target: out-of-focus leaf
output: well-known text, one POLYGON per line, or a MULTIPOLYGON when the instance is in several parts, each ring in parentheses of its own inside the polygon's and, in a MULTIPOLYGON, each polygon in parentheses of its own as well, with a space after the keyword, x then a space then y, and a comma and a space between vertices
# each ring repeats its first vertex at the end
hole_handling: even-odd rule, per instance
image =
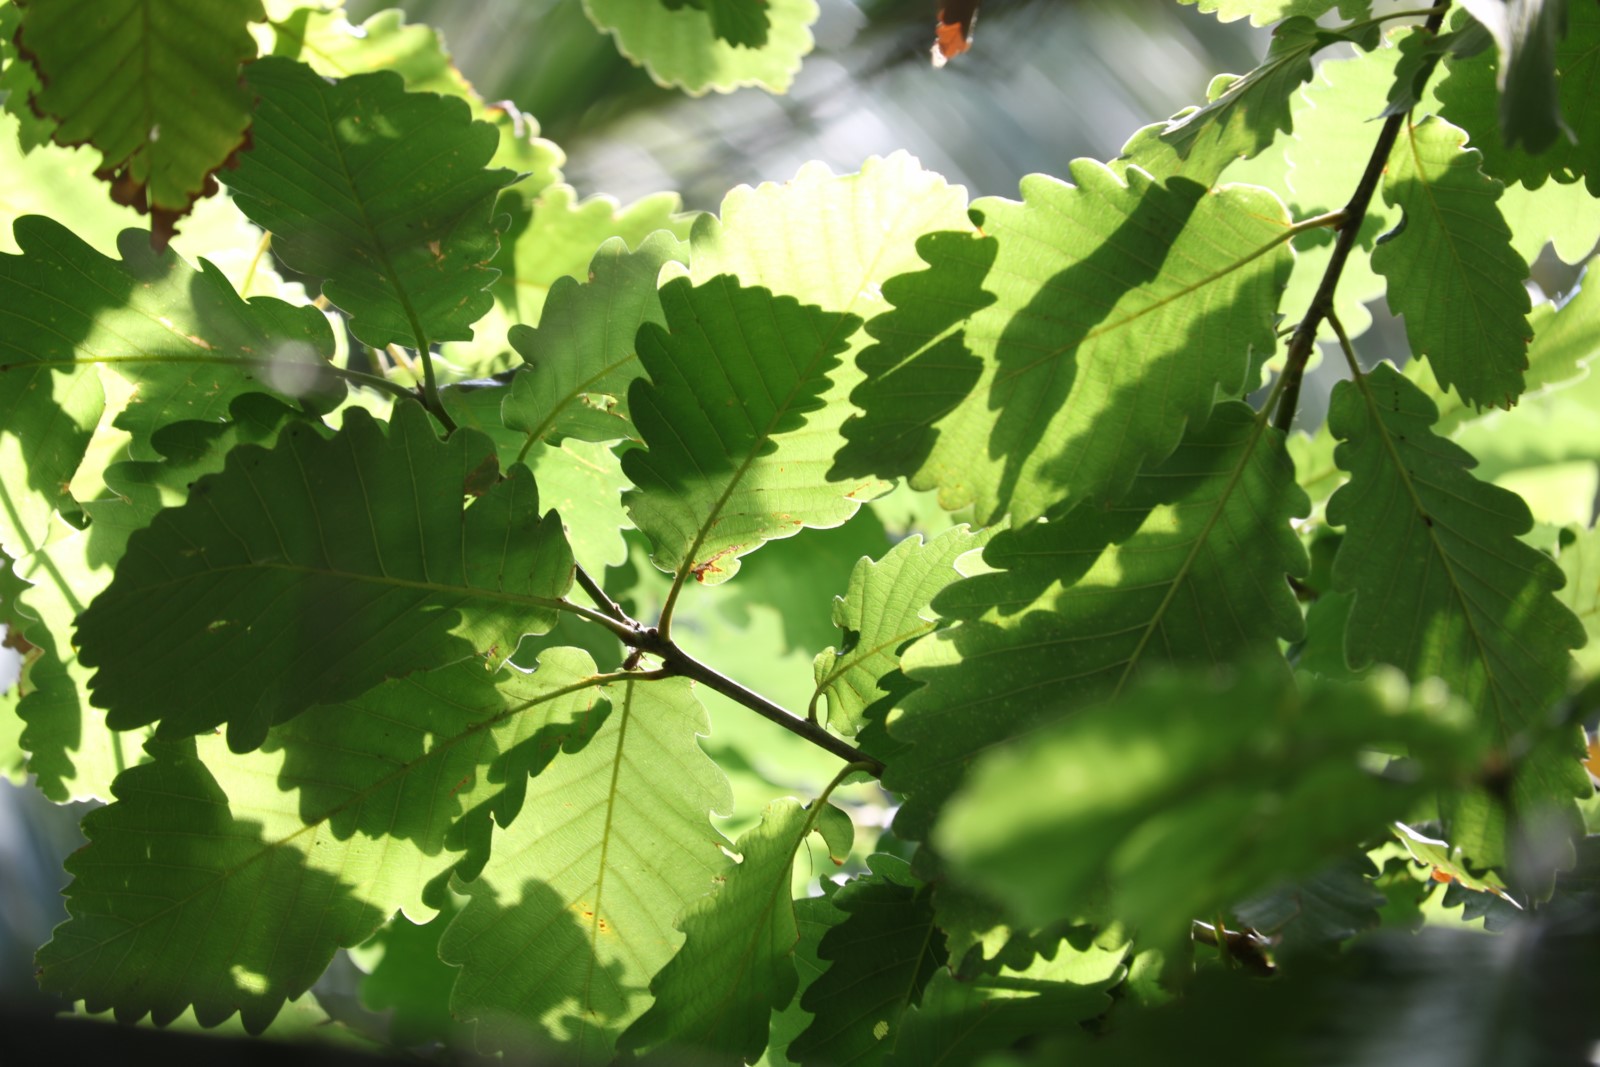
POLYGON ((1379 870, 1365 854, 1358 854, 1305 878, 1275 888, 1234 905, 1231 912, 1252 929, 1275 938, 1287 949, 1324 947, 1346 941, 1365 931, 1377 928, 1380 922, 1379 910, 1386 902, 1386 897, 1371 884, 1379 870))
POLYGON ((225 178, 247 216, 275 235, 274 248, 290 267, 324 280, 324 295, 351 315, 350 328, 357 338, 377 348, 394 343, 425 350, 434 342, 471 339, 471 326, 493 303, 487 288, 496 275, 487 265, 498 247, 489 212, 497 191, 515 177, 511 171, 486 169, 499 141, 493 127, 472 121, 468 106, 459 99, 406 91, 399 76, 390 72, 356 75, 331 85, 303 64, 268 56, 249 67, 249 85, 258 96, 251 149, 225 178))
POLYGON ((1578 670, 1585 680, 1600 676, 1600 530, 1592 528, 1578 534, 1575 540, 1561 549, 1558 561, 1567 583, 1557 595, 1583 624, 1588 640, 1584 647, 1575 652, 1578 670))
POLYGON ((1297 16, 1314 19, 1337 7, 1341 16, 1348 19, 1362 18, 1371 6, 1368 0, 1197 0, 1179 0, 1186 4, 1197 3, 1197 11, 1215 14, 1219 21, 1230 22, 1248 16, 1252 26, 1261 26, 1297 16))
MULTIPOLYGON (((1431 431, 1438 412, 1430 400, 1386 363, 1367 376, 1335 386, 1329 414, 1330 429, 1341 442, 1335 458, 1351 478, 1328 503, 1328 522, 1347 531, 1333 570, 1336 590, 1355 594, 1346 637, 1346 657, 1354 668, 1378 661, 1396 665, 1417 681, 1439 675, 1475 711, 1479 740, 1497 752, 1522 754, 1510 785, 1512 800, 1523 813, 1554 809, 1563 820, 1577 820, 1572 798, 1592 792, 1581 764, 1581 737, 1547 737, 1550 708, 1566 689, 1572 649, 1584 643, 1583 627, 1554 595, 1563 580, 1556 563, 1516 539, 1532 525, 1526 506, 1512 493, 1481 483, 1470 474, 1471 455, 1431 431)), ((1477 798, 1448 799, 1453 843, 1464 846, 1475 863, 1495 868, 1506 861, 1503 824, 1477 798)))
POLYGON ((707 12, 711 20, 713 31, 718 39, 739 47, 758 48, 766 43, 769 29, 766 11, 767 0, 659 0, 670 11, 677 11, 686 7, 707 12))
POLYGON ((301 61, 323 77, 339 79, 386 69, 400 74, 408 91, 437 93, 475 101, 472 87, 455 67, 436 29, 422 24, 407 25, 404 12, 395 8, 378 12, 355 27, 341 10, 318 10, 307 7, 296 10, 286 19, 270 23, 275 38, 271 54, 301 61))
POLYGON ((989 524, 1008 512, 1015 524, 1078 503, 1106 504, 1124 494, 1139 468, 1172 453, 1188 423, 1205 421, 1217 397, 1245 389, 1251 368, 1277 344, 1272 321, 1290 262, 1282 204, 1266 190, 1230 186, 1214 193, 1189 181, 1158 184, 1134 167, 1125 184, 1102 165, 1081 159, 1070 166, 1078 187, 1035 175, 1023 181, 1024 204, 988 198, 973 205, 985 236, 929 238, 920 244, 933 269, 900 278, 885 291, 896 310, 875 320, 871 333, 880 343, 859 358, 870 377, 851 397, 865 412, 847 424, 835 474, 907 475, 915 489, 937 488, 947 509, 974 503, 978 520, 989 524))
POLYGON ((690 0, 675 7, 653 0, 584 0, 584 9, 595 26, 615 37, 618 50, 633 63, 643 66, 657 83, 699 96, 709 90, 728 92, 744 86, 759 86, 777 94, 787 90, 803 58, 814 47, 810 27, 819 14, 815 0, 764 0, 766 33, 759 47, 751 47, 753 22, 739 9, 754 7, 753 0, 690 0))
POLYGON ((1595 199, 1582 183, 1547 182, 1535 191, 1520 184, 1512 184, 1505 187, 1498 205, 1502 215, 1512 232, 1512 248, 1526 261, 1532 265, 1548 243, 1559 259, 1569 264, 1578 264, 1589 258, 1600 242, 1600 211, 1595 210, 1595 199))
POLYGON ((1280 1067, 1284 1064, 1318 1062, 1383 1067, 1458 1067, 1463 1063, 1554 1065, 1582 1062, 1595 1038, 1595 1026, 1585 1007, 1600 996, 1600 946, 1591 925, 1577 923, 1533 923, 1496 938, 1465 931, 1426 929, 1419 933, 1383 932, 1358 940, 1334 963, 1265 983, 1221 970, 1202 973, 1179 1003, 1130 1017, 1095 1050, 1097 1063, 1227 1063, 1240 1067, 1280 1067))
POLYGON ((419 405, 402 404, 387 428, 358 409, 347 414, 342 432, 327 440, 299 425, 286 430, 273 450, 235 449, 223 471, 198 482, 183 507, 162 513, 149 528, 134 535, 110 585, 79 618, 77 638, 84 664, 99 668, 91 686, 116 729, 161 721, 166 736, 200 732, 228 722, 230 743, 238 752, 257 747, 269 728, 314 704, 351 698, 384 679, 479 654, 496 667, 514 652, 522 634, 547 631, 572 577, 572 556, 557 523, 540 517, 533 480, 519 467, 497 484, 493 445, 476 432, 464 431, 441 443, 419 405), (470 508, 442 505, 481 492, 470 508))
POLYGON ((817 655, 815 665, 816 690, 810 705, 814 715, 818 699, 827 697, 829 726, 847 735, 857 733, 865 723, 864 709, 889 693, 881 684, 885 675, 898 670, 900 653, 911 641, 934 630, 937 624, 929 606, 935 595, 963 575, 954 567, 959 556, 987 545, 993 531, 973 532, 959 526, 926 543, 917 535, 904 539, 878 561, 862 558, 854 568, 846 595, 834 599, 833 620, 844 633, 842 643, 817 655))
POLYGON ((1557 45, 1567 32, 1568 0, 1463 0, 1462 5, 1492 36, 1498 51, 1498 75, 1500 131, 1508 148, 1523 147, 1535 156, 1549 149, 1568 131, 1563 121, 1557 87, 1557 45))
POLYGON ((439 937, 457 912, 453 906, 420 926, 398 912, 374 936, 350 952, 353 960, 366 973, 359 986, 360 1003, 371 1011, 385 1013, 390 1021, 387 1035, 392 1045, 409 1048, 436 1042, 448 1045, 465 1045, 468 1039, 464 1026, 451 1016, 447 1004, 458 972, 438 958, 439 937))
MULTIPOLYGON (((23 153, 28 153, 49 142, 56 126, 54 122, 37 115, 29 105, 29 97, 40 89, 37 72, 31 63, 21 60, 16 53, 14 42, 20 19, 20 11, 14 3, 0 4, 0 91, 5 94, 3 110, 16 121, 15 136, 17 147, 23 153)), ((13 132, 8 127, 0 126, 0 137, 10 140, 13 132)))
MULTIPOLYGON (((1600 5, 1581 0, 1566 3, 1567 33, 1554 50, 1554 66, 1560 111, 1559 120, 1573 136, 1556 135, 1547 150, 1536 154, 1509 141, 1502 131, 1503 99, 1497 90, 1503 58, 1497 50, 1487 50, 1472 57, 1446 60, 1447 75, 1436 89, 1443 119, 1468 132, 1472 146, 1484 154, 1483 168, 1490 176, 1536 188, 1552 177, 1559 181, 1585 180, 1591 195, 1600 195, 1600 109, 1594 106, 1596 88, 1600 83, 1600 5)), ((1546 19, 1557 5, 1548 0, 1538 5, 1546 19)), ((1536 81, 1544 76, 1537 61, 1527 69, 1536 81)), ((1467 17, 1462 13, 1451 25, 1458 28, 1467 17)), ((1544 91, 1535 89, 1534 100, 1543 97, 1544 91)))
POLYGON ((877 855, 868 861, 877 866, 901 868, 898 880, 875 874, 849 882, 833 895, 832 904, 846 914, 843 921, 833 926, 822 941, 817 954, 831 965, 804 993, 801 1004, 814 1015, 810 1027, 789 1046, 789 1057, 797 1062, 878 1063, 898 1046, 905 1012, 920 1001, 925 987, 944 960, 943 936, 935 926, 930 886, 919 886, 897 858, 877 855))
POLYGON ((213 175, 248 143, 247 127, 252 123, 250 94, 240 82, 241 65, 255 58, 257 49, 246 25, 266 17, 260 0, 217 0, 200 8, 177 5, 151 5, 140 0, 33 0, 24 6, 17 39, 39 75, 29 102, 58 122, 53 138, 62 145, 88 144, 101 153, 100 173, 111 183, 111 199, 138 207, 152 216, 152 245, 163 249, 177 219, 187 213, 196 199, 216 191, 213 175))
POLYGON ((1115 913, 1161 937, 1273 883, 1314 873, 1330 853, 1353 846, 1406 814, 1430 789, 1458 775, 1474 755, 1463 715, 1439 695, 1411 694, 1391 674, 1376 682, 1348 684, 1292 678, 1276 664, 1242 671, 1235 679, 1179 674, 1125 690, 1117 702, 1081 711, 979 761, 966 788, 949 803, 932 839, 962 877, 1011 904, 1025 921, 1042 925, 1075 914, 1104 881, 1109 884, 1115 913), (1363 754, 1398 745, 1418 759, 1407 773, 1388 777, 1371 769, 1363 754))
MULTIPOLYGON (((883 556, 895 542, 875 512, 870 508, 862 508, 847 523, 830 529, 805 531, 797 537, 767 544, 762 551, 741 561, 741 581, 722 588, 715 601, 715 613, 737 626, 747 625, 764 609, 775 612, 781 624, 785 652, 796 651, 808 654, 838 637, 838 629, 833 619, 834 601, 825 595, 826 591, 847 589, 853 570, 863 557, 883 556)), ((809 691, 798 698, 803 704, 811 695, 809 691)))
POLYGON ((487 1049, 517 1048, 530 1036, 558 1044, 570 1064, 611 1063, 618 1035, 649 1006, 644 989, 684 942, 672 920, 730 873, 723 838, 709 823, 709 813, 729 810, 727 781, 696 744, 710 726, 687 681, 623 681, 599 690, 614 706, 605 724, 580 753, 562 755, 528 785, 516 820, 494 832, 488 863, 464 888, 471 898, 439 943, 443 959, 461 968, 450 1003, 457 1016, 478 1020, 479 1043, 487 1049))
POLYGON ((1404 213, 1398 226, 1380 239, 1372 254, 1372 268, 1388 279, 1389 307, 1404 318, 1413 354, 1427 358, 1442 386, 1456 389, 1467 403, 1510 407, 1522 393, 1527 343, 1534 333, 1526 317, 1531 303, 1523 283, 1528 266, 1511 247, 1511 234, 1495 205, 1501 185, 1479 172, 1479 154, 1462 146, 1467 134, 1432 116, 1417 125, 1405 123, 1385 171, 1384 198, 1404 213))
POLYGON ((668 1046, 682 1053, 697 1052, 718 1062, 754 1061, 767 1045, 770 1012, 787 1006, 799 983, 792 954, 799 940, 790 885, 795 854, 815 825, 817 807, 808 810, 791 798, 768 804, 760 825, 741 836, 734 847, 742 861, 728 870, 716 891, 687 905, 677 923, 685 938, 683 945, 649 984, 655 1003, 624 1032, 619 1046, 636 1052, 668 1046))
POLYGON ((1113 697, 1141 672, 1159 664, 1190 663, 1224 666, 1243 656, 1275 654, 1280 640, 1295 640, 1302 632, 1301 610, 1284 576, 1306 574, 1306 555, 1289 522, 1307 509, 1275 433, 1249 408, 1238 402, 1223 405, 1165 461, 1144 470, 1119 505, 1077 509, 1064 519, 997 534, 985 549, 984 562, 999 571, 955 582, 933 601, 936 613, 960 621, 911 646, 901 667, 921 687, 903 701, 903 713, 889 725, 892 736, 913 746, 890 763, 884 784, 907 797, 893 824, 898 836, 921 840, 941 802, 957 786, 973 754, 1084 706, 1113 697))

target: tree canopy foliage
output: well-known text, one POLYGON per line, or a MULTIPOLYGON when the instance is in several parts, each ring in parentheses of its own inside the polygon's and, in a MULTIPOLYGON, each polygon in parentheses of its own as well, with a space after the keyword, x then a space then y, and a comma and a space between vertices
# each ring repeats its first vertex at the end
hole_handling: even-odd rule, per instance
MULTIPOLYGON (((1600 238, 1600 0, 1478 0, 1417 10, 1356 0, 1198 0, 1204 15, 1273 27, 1259 67, 1214 78, 1204 101, 1131 133, 1122 155, 1025 178, 1018 198, 972 198, 903 152, 729 192, 716 213, 683 213, 675 196, 581 199, 530 117, 480 97, 431 31, 390 12, 353 27, 334 0, 0 0, 7 242, 0 254, 0 619, 23 674, 0 699, 0 768, 55 801, 94 800, 65 893, 69 916, 37 954, 39 984, 91 1013, 292 1037, 341 1035, 435 1054, 540 1050, 561 1061, 841 1064, 1399 1061, 1565 1063, 1600 1037, 1600 817, 1586 732, 1599 708, 1600 285, 1540 286, 1539 261, 1580 277, 1600 238), (365 1016, 319 1002, 314 987, 340 951, 357 963, 365 1016), (1339 369, 1325 422, 1301 413, 1307 371, 1324 357, 1339 369), (1367 349, 1375 302, 1386 303, 1409 356, 1400 367, 1367 349)), ((588 19, 658 82, 689 93, 785 89, 812 44, 813 0, 582 0, 588 19)), ((944 23, 971 29, 971 4, 930 6, 944 23)))

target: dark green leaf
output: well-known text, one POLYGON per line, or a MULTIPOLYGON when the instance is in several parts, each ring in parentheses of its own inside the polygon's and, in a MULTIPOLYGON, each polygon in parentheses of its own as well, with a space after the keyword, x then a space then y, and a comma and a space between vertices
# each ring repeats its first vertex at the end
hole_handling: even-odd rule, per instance
POLYGON ((1522 393, 1527 344, 1533 333, 1526 316, 1532 305, 1523 283, 1528 266, 1511 247, 1511 234, 1495 205, 1502 186, 1480 173, 1477 153, 1462 146, 1467 134, 1432 116, 1417 125, 1404 124, 1385 173, 1384 199, 1404 212, 1398 227, 1381 238, 1372 254, 1372 267, 1389 280, 1389 307, 1404 317, 1413 354, 1427 358, 1441 386, 1455 388, 1467 403, 1510 407, 1522 393))
POLYGON ((1372 884, 1379 871, 1365 854, 1356 854, 1307 878, 1274 889, 1232 906, 1232 912, 1250 928, 1274 938, 1290 951, 1300 947, 1320 947, 1346 941, 1379 925, 1379 910, 1387 900, 1372 884))
MULTIPOLYGON (((1503 60, 1496 50, 1487 50, 1472 57, 1446 60, 1447 77, 1437 86, 1442 118, 1468 132, 1472 146, 1484 154, 1483 167, 1490 176, 1536 188, 1552 177, 1564 183, 1584 178, 1591 194, 1600 196, 1600 108, 1594 105, 1600 86, 1600 5, 1584 0, 1567 4, 1567 33, 1554 49, 1554 65, 1561 122, 1572 135, 1557 134, 1547 150, 1535 155, 1515 142, 1527 134, 1502 130, 1503 102, 1497 90, 1503 60)), ((1537 61, 1526 69, 1535 81, 1534 101, 1545 96, 1536 84, 1546 75, 1537 61)), ((1547 0, 1539 6, 1547 18, 1555 5, 1547 0)), ((1463 14, 1451 25, 1459 28, 1466 20, 1463 14)))
POLYGON ((377 347, 395 343, 422 350, 439 341, 471 339, 471 325, 493 305, 487 289, 496 274, 486 266, 498 247, 489 214, 496 192, 515 177, 511 171, 484 169, 496 152, 498 137, 493 127, 472 121, 469 107, 460 99, 406 91, 399 76, 389 72, 356 75, 332 85, 299 63, 269 56, 249 67, 250 87, 258 96, 252 149, 225 178, 247 216, 274 234, 274 249, 293 268, 324 280, 324 295, 351 315, 351 329, 362 342, 377 347))
POLYGON ((1507 148, 1517 148, 1520 141, 1531 154, 1543 153, 1569 132, 1563 123, 1557 89, 1557 46, 1567 31, 1567 0, 1463 0, 1462 6, 1492 35, 1499 54, 1500 129, 1507 148))
POLYGON ((998 969, 998 973, 957 979, 947 969, 936 972, 924 991, 920 1004, 905 1013, 903 1028, 887 1063, 892 1067, 973 1063, 986 1053, 1002 1050, 1020 1041, 1052 1034, 1076 1034, 1080 1023, 1103 1013, 1112 1003, 1105 991, 1123 978, 1123 950, 1104 950, 1092 945, 1081 951, 1064 941, 1025 967, 998 969))
POLYGON ((297 425, 286 431, 273 451, 245 447, 231 452, 226 469, 197 483, 183 507, 165 512, 132 538, 111 585, 79 619, 78 640, 84 664, 100 668, 90 684, 118 730, 161 720, 167 736, 200 732, 228 722, 230 743, 238 752, 257 747, 270 727, 315 704, 347 699, 390 677, 479 654, 496 667, 514 652, 522 635, 548 630, 572 576, 572 557, 557 522, 541 520, 533 480, 519 467, 464 509, 456 502, 496 476, 493 444, 469 430, 441 443, 420 406, 402 404, 388 428, 355 409, 331 440, 297 425))
MULTIPOLYGON (((811 984, 802 998, 802 1006, 815 1015, 810 1027, 789 1046, 789 1057, 799 1063, 880 1064, 895 1048, 901 1034, 903 1013, 920 1001, 924 987, 944 960, 943 936, 935 926, 929 887, 874 876, 849 882, 832 896, 833 905, 845 913, 843 921, 833 926, 821 942, 818 955, 830 968, 811 984)), ((878 866, 905 866, 903 860, 877 855, 868 862, 878 866)))
POLYGON ((799 937, 790 885, 795 854, 815 825, 815 814, 788 798, 767 805, 760 824, 740 837, 734 847, 742 860, 728 870, 716 891, 689 904, 677 922, 685 937, 683 946, 649 984, 655 1003, 624 1032, 619 1047, 639 1051, 668 1046, 683 1052, 695 1052, 710 1062, 756 1061, 767 1045, 770 1012, 785 1007, 795 994, 798 980, 793 955, 799 937))
POLYGON ((768 32, 767 0, 659 0, 671 12, 687 7, 709 13, 716 38, 737 46, 757 49, 766 43, 768 32))
MULTIPOLYGON (((1335 588, 1355 595, 1346 637, 1347 660, 1357 669, 1375 661, 1395 664, 1417 681, 1439 675, 1474 709, 1482 742, 1508 757, 1526 753, 1516 767, 1510 789, 1517 809, 1529 813, 1554 807, 1565 821, 1576 822, 1571 797, 1590 795, 1589 781, 1579 762, 1581 740, 1562 731, 1546 745, 1550 708, 1565 690, 1573 649, 1584 642, 1582 626, 1553 594, 1563 581, 1555 562, 1516 539, 1532 525, 1526 506, 1515 494, 1478 481, 1468 472, 1474 461, 1464 450, 1431 432, 1438 413, 1430 400, 1385 363, 1356 382, 1342 382, 1335 388, 1329 414, 1330 429, 1341 441, 1335 458, 1351 478, 1328 503, 1328 521, 1347 532, 1334 568, 1335 588)), ((1452 841, 1466 845, 1474 861, 1489 867, 1505 863, 1503 829, 1476 804, 1457 812, 1452 841)))
POLYGON ((203 1024, 214 1025, 238 1009, 254 1032, 269 1022, 284 1000, 305 991, 338 949, 363 941, 398 907, 422 916, 421 889, 460 858, 443 847, 453 821, 476 803, 492 803, 567 742, 580 744, 590 731, 593 665, 580 653, 564 649, 530 677, 511 670, 497 680, 472 661, 384 685, 350 704, 320 708, 271 733, 266 748, 245 756, 227 755, 221 736, 149 744, 153 761, 123 773, 112 787, 118 799, 84 826, 92 842, 71 864, 70 920, 39 956, 44 984, 100 1010, 110 1005, 128 1022, 150 1013, 158 1023, 171 1020, 191 1003, 203 1024), (143 960, 138 968, 123 968, 119 960, 143 960))

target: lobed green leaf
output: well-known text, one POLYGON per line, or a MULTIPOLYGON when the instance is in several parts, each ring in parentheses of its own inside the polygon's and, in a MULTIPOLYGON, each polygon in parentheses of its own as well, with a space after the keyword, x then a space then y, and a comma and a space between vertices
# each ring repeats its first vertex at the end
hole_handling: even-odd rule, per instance
POLYGON ((563 754, 529 784, 514 823, 506 811, 483 870, 461 887, 470 899, 439 942, 440 956, 460 969, 450 1001, 456 1015, 478 1021, 479 1044, 486 1049, 517 1049, 528 1036, 557 1044, 571 1064, 611 1063, 618 1035, 649 1006, 644 989, 684 942, 672 922, 683 908, 709 891, 728 869, 724 838, 709 824, 709 813, 729 811, 731 800, 726 779, 695 742, 709 730, 708 718, 686 681, 621 681, 597 691, 613 704, 610 717, 580 753, 563 754))
POLYGON ((251 143, 250 95, 241 81, 241 66, 256 57, 257 47, 246 26, 265 17, 261 0, 218 0, 200 7, 152 5, 141 0, 32 0, 24 6, 16 41, 31 59, 40 80, 29 96, 32 105, 55 120, 54 140, 63 145, 89 144, 103 156, 97 172, 111 184, 111 199, 152 214, 152 246, 163 250, 177 219, 188 213, 195 199, 217 191, 213 175, 251 143))
POLYGON ((258 96, 251 150, 225 179, 245 214, 275 236, 275 250, 293 268, 323 280, 326 298, 350 314, 350 328, 358 339, 375 347, 397 344, 425 350, 434 342, 471 339, 471 324, 488 311, 497 238, 489 216, 496 192, 514 178, 512 171, 484 169, 496 152, 499 137, 491 126, 473 121, 468 106, 458 98, 407 92, 399 76, 388 71, 352 76, 332 85, 300 63, 269 56, 250 66, 249 85, 258 96))
MULTIPOLYGON (((1346 530, 1332 573, 1335 589, 1354 594, 1345 641, 1346 657, 1353 668, 1376 662, 1392 663, 1417 681, 1438 675, 1473 709, 1482 743, 1507 756, 1517 752, 1510 788, 1510 800, 1524 813, 1553 809, 1566 823, 1575 821, 1572 798, 1593 792, 1578 759, 1583 750, 1578 737, 1550 727, 1549 710, 1565 690, 1573 649, 1584 644, 1583 628, 1554 594, 1563 585, 1560 570, 1552 560, 1517 539, 1532 526, 1527 507, 1517 495, 1474 479, 1470 454, 1432 432, 1438 410, 1422 393, 1385 363, 1363 378, 1336 386, 1329 413, 1329 427, 1340 442, 1335 459, 1351 478, 1328 503, 1327 521, 1346 530)), ((1477 800, 1461 798, 1453 838, 1480 865, 1498 867, 1506 861, 1503 824, 1477 800)))
POLYGON ((819 654, 814 661, 815 688, 811 711, 819 698, 827 697, 829 725, 846 736, 860 731, 865 724, 866 708, 889 694, 884 678, 899 669, 900 654, 911 642, 937 628, 929 606, 939 592, 963 576, 956 568, 958 558, 987 544, 994 531, 972 532, 963 526, 949 530, 926 543, 916 533, 899 542, 877 562, 863 557, 852 571, 846 596, 834 598, 833 623, 845 633, 840 644, 819 654))
POLYGON ((1016 524, 1087 501, 1104 504, 1124 494, 1140 466, 1171 454, 1188 424, 1205 422, 1218 395, 1241 393, 1276 341, 1272 319, 1291 262, 1283 206, 1266 190, 1230 186, 1215 193, 1183 179, 1161 186, 1135 167, 1124 182, 1103 165, 1080 159, 1071 168, 1077 187, 1036 175, 1023 181, 1024 203, 984 199, 973 206, 985 236, 924 242, 932 268, 890 291, 898 309, 918 307, 879 329, 880 348, 863 353, 861 364, 873 377, 851 397, 866 410, 848 425, 835 474, 909 475, 913 488, 937 488, 947 509, 973 503, 979 519, 988 524, 1009 513, 1016 524), (937 404, 929 402, 918 367, 930 362, 937 404))
POLYGON ((687 905, 677 924, 686 937, 683 946, 649 984, 655 1001, 624 1033, 618 1046, 637 1052, 667 1046, 719 1060, 756 1061, 768 1043, 770 1012, 788 1005, 799 983, 792 955, 800 937, 790 890, 795 855, 815 827, 820 803, 808 809, 790 797, 768 804, 760 824, 740 837, 734 848, 742 859, 723 876, 718 890, 687 905))
POLYGON ((235 751, 259 746, 269 728, 314 704, 349 699, 387 678, 480 654, 495 668, 514 652, 522 635, 549 630, 572 575, 572 556, 557 522, 540 518, 533 479, 520 467, 498 482, 493 445, 469 430, 441 443, 419 405, 401 404, 388 427, 352 409, 341 432, 326 439, 302 425, 287 429, 274 449, 234 449, 224 470, 197 483, 183 507, 167 511, 131 538, 111 584, 79 618, 77 640, 84 664, 99 668, 90 686, 115 729, 162 721, 163 736, 197 733, 227 722, 235 751), (466 509, 458 501, 481 493, 466 509))
POLYGON ((759 86, 777 94, 787 90, 804 57, 814 47, 810 27, 819 14, 815 0, 765 0, 766 36, 756 47, 747 20, 734 15, 731 29, 729 17, 737 6, 755 6, 738 0, 713 0, 665 5, 657 0, 584 0, 584 9, 593 24, 616 39, 618 50, 634 64, 643 66, 657 83, 699 96, 709 90, 728 92, 744 86, 759 86))
POLYGON ((1385 171, 1384 199, 1404 213, 1398 226, 1380 239, 1372 254, 1372 268, 1389 280, 1389 307, 1404 318, 1413 354, 1428 359, 1441 386, 1455 388, 1468 404, 1510 407, 1523 392, 1527 345, 1533 331, 1526 317, 1531 303, 1523 282, 1528 266, 1511 247, 1511 234, 1495 205, 1502 186, 1480 173, 1477 153, 1462 147, 1467 134, 1432 116, 1417 124, 1405 123, 1385 171))

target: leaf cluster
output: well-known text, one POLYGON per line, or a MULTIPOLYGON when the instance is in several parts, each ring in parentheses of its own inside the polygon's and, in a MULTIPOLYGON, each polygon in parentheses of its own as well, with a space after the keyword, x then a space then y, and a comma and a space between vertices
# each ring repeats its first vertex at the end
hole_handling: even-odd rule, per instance
MULTIPOLYGON (((1257 1036, 1235 1059, 1400 1061, 1418 1020, 1475 1011, 1442 1047, 1455 1059, 1560 1062, 1597 1038, 1576 999, 1596 970, 1595 639, 1600 623, 1595 285, 1547 296, 1528 282, 1534 257, 1591 263, 1599 219, 1600 5, 1526 1, 1384 14, 1363 3, 1200 0, 1201 11, 1275 27, 1260 67, 1214 80, 1205 102, 1132 134, 1123 155, 1025 179, 1018 199, 968 196, 903 153, 729 192, 716 214, 683 215, 674 196, 580 199, 529 118, 481 99, 430 30, 388 12, 354 28, 334 4, 231 2, 139 22, 120 4, 94 7, 106 33, 73 35, 85 4, 31 0, 0 8, 16 45, 0 57, 8 154, 72 178, 24 197, 0 264, 0 620, 23 675, 0 699, 0 763, 56 801, 95 799, 65 892, 69 916, 36 959, 43 988, 117 1019, 281 1031, 345 951, 392 1044, 600 1062, 1045 1063, 1187 1056, 1246 1029, 1257 1036), (150 230, 122 232, 57 197, 105 195, 151 214, 150 230), (1320 426, 1299 409, 1319 343, 1340 379, 1320 426), (1369 358, 1380 297, 1406 342, 1405 366, 1369 358)), ((660 81, 689 91, 789 84, 818 12, 810 0, 584 0, 590 18, 660 81)))

